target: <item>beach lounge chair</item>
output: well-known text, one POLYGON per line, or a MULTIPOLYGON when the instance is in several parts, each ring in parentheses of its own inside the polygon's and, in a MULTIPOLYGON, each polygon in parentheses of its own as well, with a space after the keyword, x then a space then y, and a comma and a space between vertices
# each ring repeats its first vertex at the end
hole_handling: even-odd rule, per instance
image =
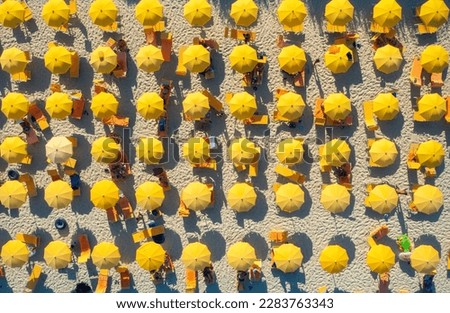
POLYGON ((426 25, 421 23, 417 23, 419 24, 415 24, 417 30, 416 34, 419 35, 423 35, 436 33, 438 29, 437 27, 429 26, 426 25))
POLYGON ((370 31, 374 33, 389 33, 390 29, 389 27, 384 27, 373 21, 372 22, 370 26, 370 31))
POLYGON ((165 62, 170 62, 171 58, 172 48, 173 40, 172 33, 168 32, 170 33, 163 32, 162 34, 161 32, 161 51, 165 62))
POLYGON ((72 112, 70 116, 75 119, 79 119, 78 120, 82 118, 84 111, 85 104, 85 100, 81 92, 79 91, 78 91, 71 94, 71 98, 73 102, 73 107, 72 112))
POLYGON ((39 138, 37 136, 35 131, 29 121, 27 117, 24 117, 19 123, 19 124, 22 128, 22 132, 26 135, 26 140, 27 144, 34 144, 39 142, 39 138))
POLYGON ((132 234, 133 242, 136 243, 153 236, 164 234, 165 229, 163 225, 159 225, 154 227, 145 229, 141 231, 136 232, 132 234))
POLYGON ((80 245, 80 255, 78 258, 78 263, 86 263, 89 258, 90 258, 91 250, 90 245, 87 234, 82 234, 78 236, 78 240, 80 245))
POLYGON ((448 123, 450 123, 450 96, 448 96, 447 98, 446 96, 446 101, 447 111, 445 117, 445 121, 448 123))
POLYGON ((120 278, 121 288, 123 290, 129 289, 130 288, 130 284, 131 276, 127 266, 123 265, 116 267, 116 271, 120 274, 120 278))
POLYGON ((116 21, 111 24, 106 26, 99 26, 100 29, 106 32, 116 32, 118 29, 118 22, 116 21))
POLYGON ((48 171, 47 169, 47 174, 50 175, 50 176, 53 182, 54 181, 60 180, 62 179, 57 169, 49 169, 48 171))
POLYGON ((69 14, 72 16, 77 14, 77 0, 69 0, 69 14))
POLYGON ((201 168, 208 169, 217 170, 217 164, 216 160, 212 159, 210 159, 205 162, 197 164, 192 164, 193 168, 201 168))
POLYGON ((168 118, 167 113, 163 113, 165 114, 161 115, 158 121, 157 132, 157 136, 160 138, 167 138, 168 136, 168 132, 167 134, 168 128, 168 118))
POLYGON ((102 92, 107 92, 107 86, 104 80, 98 79, 93 81, 94 83, 94 94, 98 94, 102 92))
MULTIPOLYGON (((320 170, 322 173, 326 172, 330 172, 331 170, 331 166, 330 164, 326 162, 326 158, 320 157, 319 163, 320 169, 320 170)), ((323 154, 324 145, 319 145, 318 150, 319 156, 322 156, 323 154)))
POLYGON ((129 201, 125 196, 121 196, 118 201, 118 203, 121 209, 123 216, 125 220, 135 217, 133 211, 133 209, 129 201))
POLYGON ((162 266, 162 270, 163 269, 165 273, 174 272, 175 270, 175 268, 172 260, 169 254, 167 253, 165 253, 165 258, 164 262, 162 266))
POLYGON ((363 104, 364 118, 366 126, 368 130, 373 131, 377 130, 379 128, 377 123, 374 117, 373 112, 373 102, 371 101, 364 101, 363 104))
POLYGON ((62 86, 58 83, 51 83, 49 88, 52 93, 58 92, 62 92, 62 86))
POLYGON ((306 179, 306 176, 298 172, 293 170, 286 166, 279 163, 275 166, 275 172, 280 175, 295 183, 302 184, 303 184, 306 179))
POLYGON ((5 271, 4 266, 0 264, 0 278, 6 277, 5 276, 5 271))
POLYGON ((303 69, 303 70, 295 75, 294 74, 293 83, 295 87, 304 87, 305 85, 306 78, 305 77, 305 69, 303 69))
POLYGON ((26 174, 21 174, 19 177, 19 181, 26 184, 27 191, 29 197, 33 197, 37 196, 37 192, 36 187, 34 181, 32 177, 29 173, 24 173, 26 174))
POLYGON ((127 53, 123 51, 117 51, 117 69, 113 70, 113 73, 114 77, 118 78, 122 78, 126 77, 127 71, 127 53))
POLYGON ((250 118, 246 119, 243 121, 245 125, 268 125, 269 123, 269 119, 268 115, 254 115, 250 118))
POLYGON ((380 240, 382 238, 388 234, 389 230, 388 226, 384 224, 379 226, 372 231, 370 232, 369 236, 373 238, 376 241, 380 240))
POLYGON ((79 76, 79 65, 80 67, 79 60, 79 56, 77 52, 73 51, 71 53, 71 59, 72 63, 69 72, 71 78, 78 78, 79 76))
POLYGON ((27 70, 25 70, 25 71, 13 74, 12 75, 12 80, 22 82, 26 82, 30 80, 31 80, 31 71, 27 70))
POLYGON ((109 222, 112 223, 118 222, 120 218, 117 210, 115 207, 111 207, 111 208, 106 209, 107 217, 109 222))
POLYGON ((162 79, 162 81, 160 87, 160 91, 159 96, 163 99, 164 103, 164 106, 166 109, 169 104, 171 93, 173 87, 173 83, 172 80, 162 79))
POLYGON ((323 105, 324 99, 322 98, 317 98, 315 102, 315 108, 314 113, 315 125, 324 126, 326 123, 326 118, 325 114, 323 110, 323 105))
POLYGON ((419 57, 415 57, 413 61, 413 62, 410 74, 410 79, 411 83, 415 86, 420 87, 423 85, 422 77, 422 73, 423 69, 419 57))
POLYGON ((108 285, 109 271, 108 269, 101 269, 99 273, 98 278, 97 286, 95 292, 96 293, 105 293, 107 289, 108 285))
POLYGON ((187 70, 186 68, 183 64, 183 55, 188 46, 181 46, 179 50, 178 59, 178 64, 176 70, 176 75, 182 76, 186 76, 187 74, 187 70))
POLYGON ((444 82, 442 78, 442 73, 432 73, 430 77, 430 80, 431 88, 438 88, 443 87, 444 83, 444 82))
POLYGON ((288 232, 283 230, 271 230, 269 233, 269 240, 275 243, 281 244, 282 243, 286 242, 288 234, 288 232))
POLYGON ((29 293, 33 292, 36 286, 42 272, 42 268, 40 265, 36 264, 35 264, 28 278, 28 280, 24 289, 24 290, 25 293, 29 293))
POLYGON ((416 157, 416 152, 419 146, 419 144, 414 144, 414 143, 410 145, 410 148, 408 153, 407 162, 408 169, 418 170, 421 166, 419 162, 417 162, 416 157))
POLYGON ((216 40, 212 39, 207 39, 200 37, 197 36, 193 38, 193 44, 196 45, 202 45, 208 47, 212 49, 219 50, 220 48, 220 47, 216 40))
POLYGON ((435 177, 437 173, 436 174, 436 170, 435 168, 425 167, 424 170, 425 177, 430 178, 431 178, 435 177))
POLYGON ((160 34, 159 32, 155 32, 153 28, 145 28, 144 26, 144 33, 147 45, 152 45, 157 46, 158 44, 158 38, 160 42, 160 34))
POLYGON ((248 165, 249 172, 249 176, 252 177, 256 177, 258 174, 259 164, 258 160, 257 162, 252 163, 248 165))
POLYGON ((185 272, 186 276, 186 285, 185 292, 188 293, 195 293, 197 290, 197 272, 193 270, 187 268, 185 272))
POLYGON ((230 29, 229 27, 225 27, 224 30, 224 37, 226 38, 230 38, 238 40, 242 40, 246 42, 253 41, 257 40, 256 39, 256 34, 257 33, 245 30, 230 29))
POLYGON ((39 126, 41 130, 44 130, 50 127, 45 116, 38 106, 37 107, 36 103, 32 103, 29 108, 29 112, 34 119, 35 119, 39 126))
MULTIPOLYGON (((378 185, 374 184, 367 184, 366 186, 366 190, 367 194, 368 194, 378 185)), ((367 200, 369 200, 368 195, 365 199, 364 204, 367 207, 372 207, 369 201, 367 200)))
POLYGON ((21 233, 17 233, 16 236, 16 240, 22 241, 22 242, 32 246, 34 247, 38 247, 40 242, 40 238, 38 236, 27 234, 21 233))
POLYGON ((117 115, 113 115, 109 117, 102 119, 103 124, 107 125, 124 127, 128 127, 129 123, 129 119, 130 118, 117 115))
POLYGON ((249 269, 249 277, 251 281, 256 281, 254 282, 261 281, 262 275, 262 260, 260 259, 256 259, 258 260, 255 260, 249 269))
POLYGON ((180 204, 178 210, 178 215, 184 218, 190 217, 189 216, 191 211, 185 206, 184 202, 180 200, 180 204))
POLYGON ((352 168, 350 163, 346 163, 339 167, 345 173, 345 175, 341 175, 337 177, 338 181, 338 183, 344 186, 349 190, 353 189, 352 188, 351 181, 351 170, 352 168))
POLYGON ((207 97, 209 101, 209 105, 215 110, 220 113, 224 112, 223 111, 223 105, 216 97, 211 94, 208 90, 204 89, 202 92, 203 95, 207 97))
POLYGON ((347 29, 346 25, 334 25, 332 24, 327 22, 326 25, 326 32, 331 33, 344 33, 348 30, 347 29))

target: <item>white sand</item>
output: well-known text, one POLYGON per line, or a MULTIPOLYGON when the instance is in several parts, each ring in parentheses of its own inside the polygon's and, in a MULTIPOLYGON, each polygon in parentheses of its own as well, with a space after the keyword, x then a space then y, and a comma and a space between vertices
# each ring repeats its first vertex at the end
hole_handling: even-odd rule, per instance
MULTIPOLYGON (((370 44, 369 22, 375 1, 354 1, 356 17, 349 27, 361 35, 360 63, 353 66, 347 74, 333 76, 321 63, 316 66, 316 75, 312 75, 312 60, 321 57, 333 38, 323 32, 323 14, 326 1, 307 0, 308 14, 303 35, 287 37, 302 45, 309 57, 307 88, 295 89, 302 94, 308 104, 301 127, 293 130, 274 122, 269 125, 271 140, 262 138, 266 128, 255 126, 246 128, 248 136, 255 136, 270 159, 262 162, 259 176, 251 180, 259 191, 256 207, 248 213, 236 214, 225 204, 224 195, 236 180, 246 180, 247 175, 238 175, 230 163, 226 162, 217 172, 205 171, 194 172, 185 161, 171 162, 166 166, 173 189, 168 192, 163 208, 166 231, 165 247, 175 261, 176 275, 169 276, 167 284, 155 287, 147 274, 134 261, 137 244, 133 244, 130 234, 137 229, 134 221, 108 224, 105 213, 93 207, 89 200, 89 187, 97 180, 108 177, 103 165, 92 161, 89 153, 91 141, 105 134, 104 126, 89 115, 79 121, 51 121, 51 132, 46 132, 39 144, 29 148, 34 160, 32 166, 22 166, 21 170, 32 172, 37 182, 39 193, 16 212, 0 207, 0 246, 19 232, 34 232, 42 238, 42 244, 32 261, 44 266, 44 274, 37 287, 38 292, 70 292, 78 281, 89 282, 94 288, 97 284, 97 270, 93 264, 73 264, 66 270, 58 271, 46 266, 43 257, 43 249, 50 240, 62 240, 69 243, 80 233, 88 232, 92 246, 101 241, 112 241, 120 247, 123 263, 128 265, 133 276, 133 291, 146 292, 163 291, 184 292, 184 267, 180 259, 182 249, 188 242, 200 240, 211 248, 218 284, 207 287, 200 281, 200 292, 232 292, 236 291, 235 272, 226 262, 226 249, 238 240, 246 240, 256 248, 257 256, 263 260, 264 282, 253 286, 253 291, 284 292, 313 291, 324 284, 335 290, 374 292, 377 288, 376 276, 370 273, 365 261, 367 250, 366 237, 371 230, 384 222, 383 217, 364 208, 365 183, 386 181, 404 187, 425 181, 421 173, 408 173, 405 161, 410 143, 433 138, 448 146, 444 122, 419 124, 412 121, 412 98, 429 92, 428 86, 419 91, 410 87, 409 74, 412 59, 428 44, 438 42, 450 51, 450 39, 447 25, 434 36, 415 36, 412 8, 423 1, 400 0, 404 18, 397 27, 400 40, 406 48, 404 66, 400 72, 384 76, 374 70, 372 59, 374 53, 370 44), (307 138, 309 151, 317 157, 315 140, 324 141, 324 129, 313 127, 312 114, 314 98, 341 90, 352 99, 355 126, 347 129, 335 129, 335 136, 350 136, 349 141, 353 149, 353 195, 351 207, 342 215, 333 216, 322 208, 319 201, 321 184, 329 179, 322 179, 317 162, 302 165, 298 168, 310 178, 304 185, 307 199, 303 208, 292 215, 278 212, 271 187, 277 178, 273 170, 275 165, 273 153, 279 140, 293 135, 307 138), (79 145, 74 156, 78 161, 77 169, 83 180, 82 196, 73 201, 71 208, 57 211, 48 207, 43 198, 44 188, 51 180, 46 173, 45 144, 52 135, 78 135, 79 145), (386 86, 396 86, 401 105, 401 116, 389 123, 383 123, 376 135, 391 138, 398 146, 400 154, 396 164, 385 170, 368 170, 366 147, 367 135, 363 121, 362 100, 371 99, 386 86), (270 247, 266 234, 273 228, 283 228, 289 231, 289 241, 300 246, 304 255, 304 266, 298 273, 286 274, 270 270, 268 255, 270 247), (184 220, 176 214, 180 190, 189 182, 200 178, 214 181, 216 185, 216 206, 184 220), (318 260, 320 252, 332 240, 348 249, 350 260, 348 268, 334 277, 321 269, 318 260), (66 234, 59 234, 53 226, 54 219, 60 216, 66 218, 70 227, 66 234)), ((121 16, 120 30, 130 49, 128 78, 120 80, 111 79, 111 89, 120 99, 119 113, 130 117, 134 144, 140 136, 153 135, 156 129, 155 123, 143 120, 135 111, 135 101, 144 91, 158 91, 161 78, 173 79, 176 87, 169 108, 171 133, 179 127, 178 144, 189 137, 194 127, 181 119, 181 101, 187 93, 208 87, 222 101, 226 92, 241 92, 240 75, 232 72, 228 60, 228 55, 237 42, 223 38, 223 26, 233 25, 229 15, 230 0, 213 0, 213 22, 203 29, 190 27, 182 15, 184 1, 163 1, 167 26, 174 36, 173 60, 154 75, 139 71, 132 59, 144 42, 143 29, 134 18, 135 1, 116 0, 121 16), (222 50, 212 56, 217 78, 204 82, 195 74, 182 79, 174 75, 179 46, 191 43, 192 37, 200 34, 218 40, 222 50)), ((68 90, 81 89, 86 98, 91 99, 92 80, 95 76, 89 64, 89 53, 109 37, 90 22, 87 13, 90 1, 79 1, 78 18, 71 29, 72 35, 55 33, 39 18, 43 1, 29 0, 29 4, 36 18, 28 27, 15 30, 0 28, 1 49, 16 46, 32 51, 33 57, 32 68, 33 80, 25 84, 11 84, 8 73, 0 72, 0 86, 3 97, 9 90, 22 91, 43 106, 50 82, 59 80, 44 68, 43 57, 49 41, 54 40, 74 48, 81 56, 81 76, 76 80, 61 77, 60 81, 68 90)), ((408 219, 401 212, 406 212, 410 196, 402 196, 400 210, 389 217, 390 238, 382 240, 396 251, 395 238, 406 229, 417 244, 430 243, 440 251, 441 259, 435 280, 437 292, 450 292, 450 285, 446 271, 446 256, 449 249, 450 217, 447 208, 432 216, 418 215, 408 219)), ((250 29, 257 32, 256 47, 268 55, 268 76, 256 92, 260 112, 272 113, 275 105, 272 92, 284 84, 276 62, 279 49, 275 45, 275 36, 283 31, 274 14, 279 1, 260 1, 260 12, 257 24, 250 29)), ((400 289, 418 290, 418 276, 409 265, 398 262, 391 272, 391 287, 394 292, 400 289)), ((215 118, 209 134, 218 136, 223 144, 243 132, 244 128, 227 114, 226 119, 215 118)), ((134 188, 146 180, 155 180, 150 169, 136 163, 133 167, 134 176, 119 186, 135 205, 134 188)), ((0 292, 22 292, 29 270, 7 268, 6 283, 2 280, 0 292)), ((445 183, 450 177, 445 169, 449 162, 447 157, 433 183, 443 191, 446 199, 450 196, 450 190, 445 183)), ((0 115, 1 138, 19 133, 20 128, 0 115)), ((120 291, 119 275, 114 272, 110 287, 111 292, 120 291)), ((2 160, 0 164, 4 180, 7 164, 2 160)), ((450 94, 447 82, 442 89, 442 95, 450 94)), ((174 151, 179 154, 177 144, 174 151)))

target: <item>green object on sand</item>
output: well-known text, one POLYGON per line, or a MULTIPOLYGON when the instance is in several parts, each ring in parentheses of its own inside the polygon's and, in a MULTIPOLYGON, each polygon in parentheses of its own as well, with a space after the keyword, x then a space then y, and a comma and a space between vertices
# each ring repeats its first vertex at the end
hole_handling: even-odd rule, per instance
POLYGON ((397 238, 397 242, 401 248, 402 248, 403 252, 410 252, 411 248, 411 243, 409 238, 405 233, 397 238))

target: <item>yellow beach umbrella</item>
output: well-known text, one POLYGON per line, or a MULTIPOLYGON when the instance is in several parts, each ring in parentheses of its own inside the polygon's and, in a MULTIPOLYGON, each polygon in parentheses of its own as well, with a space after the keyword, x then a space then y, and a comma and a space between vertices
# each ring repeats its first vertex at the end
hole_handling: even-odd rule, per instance
MULTIPOLYGON (((110 47, 104 46, 100 46, 93 51, 90 56, 90 63, 93 68, 96 72, 104 74, 108 74, 112 72, 117 66, 117 55, 110 47)), ((96 0, 95 2, 101 0, 96 0)))
POLYGON ((196 271, 201 271, 206 267, 210 266, 211 259, 211 253, 207 246, 201 243, 197 242, 188 244, 182 251, 181 259, 185 266, 189 269, 196 271))
POLYGON ((73 154, 73 145, 71 141, 67 137, 61 136, 55 136, 48 141, 46 145, 46 155, 49 161, 55 163, 63 163, 67 161, 73 154))
POLYGON ((151 137, 143 137, 145 138, 140 138, 138 144, 136 148, 136 153, 139 159, 140 160, 147 164, 158 164, 164 155, 164 148, 162 143, 159 139, 151 137))
POLYGON ((4 27, 15 28, 20 25, 20 23, 24 22, 25 18, 25 10, 19 1, 12 0, 8 0, 0 4, 0 24, 4 26, 4 27))
POLYGON ((149 271, 154 271, 159 270, 164 263, 166 255, 165 251, 161 245, 154 242, 146 242, 136 250, 136 260, 139 266, 143 269, 149 271))
POLYGON ((112 243, 106 242, 101 242, 94 247, 91 254, 92 261, 98 268, 103 269, 110 269, 118 265, 121 257, 120 252, 118 247, 112 243))
POLYGON ((374 98, 373 103, 373 112, 379 120, 391 120, 395 118, 400 111, 399 106, 399 102, 398 98, 391 93, 380 93, 374 98))
POLYGON ((382 184, 374 187, 370 192, 368 196, 367 200, 373 210, 381 214, 385 214, 390 213, 393 209, 397 207, 398 203, 398 195, 393 187, 386 184, 382 184))
POLYGON ((398 155, 398 151, 395 143, 387 139, 383 138, 382 139, 376 140, 371 146, 369 150, 370 161, 375 164, 379 167, 386 167, 394 163, 398 155))
POLYGON ((424 94, 419 100, 417 104, 419 113, 425 120, 430 121, 436 121, 441 119, 447 112, 447 104, 445 99, 437 93, 433 93, 429 94, 424 94))
POLYGON ((346 45, 341 44, 337 45, 334 45, 328 49, 325 55, 325 65, 333 74, 343 73, 347 72, 354 62, 353 56, 353 52, 346 45))
POLYGON ((303 256, 300 248, 290 243, 285 243, 272 249, 274 253, 273 257, 273 261, 276 265, 276 268, 286 273, 295 272, 301 265, 303 260, 303 256))
POLYGON ((62 269, 67 267, 72 260, 72 252, 67 244, 61 241, 52 241, 44 248, 44 259, 47 265, 55 269, 62 269))
POLYGON ((435 248, 430 245, 422 245, 413 249, 411 256, 411 266, 418 272, 424 274, 430 274, 434 275, 436 273, 436 269, 440 261, 439 252, 435 248))
POLYGON ((192 182, 187 185, 181 192, 181 199, 188 209, 195 211, 200 211, 205 209, 211 204, 212 196, 212 191, 206 184, 198 182, 192 182))
POLYGON ((421 186, 414 192, 413 197, 413 203, 416 207, 419 212, 427 214, 432 214, 438 212, 442 206, 444 202, 443 194, 437 187, 430 185, 426 184, 426 185, 421 186))
POLYGON ((135 6, 135 15, 137 20, 144 26, 151 26, 155 25, 162 20, 163 16, 163 5, 157 0, 142 0, 135 6))
POLYGON ((44 195, 45 200, 50 207, 57 209, 66 208, 72 202, 73 198, 73 190, 70 185, 66 182, 61 180, 56 180, 58 181, 53 181, 46 187, 45 192, 45 197, 44 195))
POLYGON ((192 119, 199 119, 204 118, 210 109, 209 101, 207 97, 200 92, 194 92, 188 94, 182 102, 184 114, 192 119))
POLYGON ((21 119, 28 113, 30 104, 29 100, 22 93, 10 92, 3 99, 1 104, 1 110, 7 118, 17 120, 21 119))
POLYGON ((429 0, 420 6, 419 13, 419 17, 426 26, 435 27, 441 27, 448 19, 449 13, 449 9, 445 2, 441 0, 429 0))
POLYGON ((191 137, 187 142, 183 144, 182 151, 183 156, 189 163, 194 164, 199 164, 204 163, 210 159, 210 146, 208 142, 204 138, 200 137, 191 137))
POLYGON ((336 183, 325 186, 322 190, 320 200, 320 201, 324 208, 332 213, 339 213, 344 212, 350 203, 350 194, 345 186, 336 183))
POLYGON ((15 47, 11 47, 13 48, 8 48, 3 51, 0 57, 0 63, 3 70, 11 74, 19 73, 24 71, 29 61, 27 57, 25 52, 15 47))
POLYGON ((12 137, 6 137, 3 141, 0 146, 0 155, 6 162, 11 163, 21 163, 24 159, 24 158, 28 156, 27 147, 27 143, 18 136, 12 137))
POLYGON ((100 180, 94 184, 90 192, 90 198, 95 207, 102 209, 108 209, 112 207, 116 204, 119 199, 119 190, 116 184, 110 180, 100 180))
POLYGON ((340 166, 346 163, 348 163, 351 151, 350 147, 344 140, 338 139, 333 139, 325 144, 323 148, 323 153, 319 156, 328 164, 332 166, 340 166))
POLYGON ((230 189, 227 194, 227 200, 228 204, 231 208, 237 212, 247 212, 251 210, 255 206, 256 202, 257 195, 255 191, 253 186, 248 183, 235 183, 230 189))
POLYGON ((256 254, 255 250, 249 243, 245 242, 237 242, 229 247, 227 254, 227 260, 230 265, 235 269, 239 271, 247 271, 252 265, 256 259, 256 254))
POLYGON ((88 13, 92 22, 96 25, 104 27, 111 25, 116 21, 118 10, 113 0, 96 0, 91 3, 88 13))
POLYGON ((326 97, 323 103, 324 108, 324 112, 327 116, 333 120, 344 120, 351 112, 351 103, 349 98, 342 93, 333 93, 326 97))
POLYGON ((280 186, 276 192, 276 200, 275 198, 276 203, 280 208, 283 211, 290 213, 299 210, 304 203, 305 199, 304 191, 302 189, 299 185, 291 183, 287 183, 280 186))
POLYGON ((62 46, 53 46, 45 53, 44 58, 45 66, 51 73, 56 74, 63 74, 67 72, 70 68, 72 64, 72 59, 71 52, 66 48, 62 46))
POLYGON ((391 28, 395 26, 402 18, 402 7, 394 0, 381 0, 373 7, 373 19, 379 26, 391 28))
POLYGON ((200 45, 190 45, 183 53, 183 64, 190 72, 197 73, 204 72, 210 65, 210 53, 204 46, 200 45))
POLYGON ((114 139, 104 136, 97 139, 92 143, 91 152, 92 156, 97 162, 110 163, 115 162, 119 156, 120 152, 120 146, 114 139))
POLYGON ((319 258, 319 261, 323 270, 331 274, 335 274, 340 272, 347 267, 349 259, 348 253, 345 249, 338 245, 330 245, 325 248, 322 251, 319 258))
POLYGON ((147 120, 152 119, 157 119, 165 112, 164 107, 164 102, 162 98, 155 92, 146 92, 139 97, 137 101, 137 110, 140 115, 147 120))
POLYGON ((184 5, 183 10, 183 14, 186 20, 193 26, 202 26, 208 22, 211 18, 212 10, 211 5, 205 0, 190 0, 184 5))
POLYGON ((307 11, 305 5, 302 1, 296 0, 283 0, 280 4, 277 10, 277 14, 278 20, 284 27, 289 28, 294 28, 300 26, 303 22, 307 14, 307 11))
POLYGON ((440 165, 443 161, 445 156, 445 152, 442 144, 434 140, 428 140, 428 141, 421 143, 416 151, 416 155, 418 160, 421 165, 427 167, 434 168, 440 165))
POLYGON ((97 94, 92 98, 91 106, 91 110, 93 111, 94 116, 100 119, 107 118, 117 113, 119 103, 113 94, 106 92, 101 92, 97 94))
POLYGON ((279 161, 284 164, 289 165, 293 165, 302 162, 304 150, 302 141, 298 139, 294 138, 289 138, 281 141, 277 146, 276 155, 279 161))
POLYGON ((21 241, 17 240, 10 240, 2 246, 1 253, 2 262, 10 267, 21 267, 28 262, 29 256, 29 251, 27 245, 21 241))
POLYGON ((354 9, 353 5, 347 0, 332 0, 325 6, 325 17, 330 24, 335 25, 342 26, 346 24, 351 21, 353 17, 354 9))
POLYGON ((256 111, 257 107, 256 100, 254 96, 245 91, 239 92, 233 95, 229 102, 230 111, 233 116, 239 120, 243 120, 252 117, 256 111))
POLYGON ((395 254, 389 246, 378 244, 379 245, 372 246, 369 251, 367 255, 366 262, 369 267, 371 271, 376 273, 381 274, 388 272, 394 266, 395 262, 395 254))
POLYGON ((60 27, 68 23, 70 15, 70 10, 68 6, 65 1, 61 0, 50 0, 44 4, 41 15, 46 24, 52 27, 60 27))
POLYGON ((164 190, 158 183, 154 182, 148 182, 148 181, 138 186, 135 192, 136 199, 137 203, 140 207, 150 211, 154 210, 162 206, 162 204, 165 198, 164 190))
POLYGON ((391 45, 387 44, 387 45, 377 49, 373 58, 376 68, 380 71, 386 74, 389 74, 398 70, 399 70, 403 59, 400 49, 391 45))
POLYGON ((238 139, 234 139, 231 143, 228 149, 228 154, 233 163, 237 165, 247 165, 251 164, 255 162, 259 156, 260 152, 258 147, 251 141, 245 138, 240 138, 238 139))
POLYGON ((232 69, 240 73, 247 73, 253 71, 258 62, 257 53, 255 49, 246 44, 238 45, 238 46, 234 47, 229 57, 232 69))
POLYGON ((164 61, 161 49, 156 47, 153 45, 147 45, 140 48, 136 57, 137 66, 146 72, 155 72, 160 70, 161 65, 164 61))
POLYGON ((282 117, 287 119, 290 121, 296 121, 301 118, 303 114, 305 106, 306 106, 303 99, 301 95, 293 92, 288 92, 282 95, 281 95, 277 103, 277 109, 279 113, 282 117))
POLYGON ((46 100, 45 108, 49 114, 51 118, 62 119, 67 117, 71 114, 73 107, 73 102, 67 93, 58 92, 54 92, 53 94, 49 96, 46 100))
POLYGON ((278 61, 281 69, 286 72, 290 74, 295 74, 302 71, 306 63, 306 55, 303 49, 295 45, 288 45, 290 46, 283 47, 280 52, 278 56, 278 61))
POLYGON ((16 180, 7 181, 2 185, 0 187, 0 200, 1 204, 7 208, 12 209, 16 209, 24 204, 27 198, 27 191, 24 185, 20 182, 16 180))
POLYGON ((236 0, 231 6, 231 10, 230 15, 233 19, 236 24, 242 26, 249 26, 256 21, 258 14, 258 8, 253 0, 236 0))
POLYGON ((420 61, 423 68, 429 73, 440 73, 444 71, 444 69, 448 67, 449 61, 449 55, 447 51, 443 46, 439 45, 430 45, 424 49, 421 55, 420 61))

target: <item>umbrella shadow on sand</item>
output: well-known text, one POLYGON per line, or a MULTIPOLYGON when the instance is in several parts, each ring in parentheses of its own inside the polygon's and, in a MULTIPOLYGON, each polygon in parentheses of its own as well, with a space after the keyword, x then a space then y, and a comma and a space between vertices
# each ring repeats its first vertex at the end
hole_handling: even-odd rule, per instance
POLYGON ((226 242, 222 234, 217 231, 213 230, 203 233, 203 234, 200 241, 209 247, 211 251, 211 260, 212 262, 221 260, 224 257, 226 248, 226 242))

